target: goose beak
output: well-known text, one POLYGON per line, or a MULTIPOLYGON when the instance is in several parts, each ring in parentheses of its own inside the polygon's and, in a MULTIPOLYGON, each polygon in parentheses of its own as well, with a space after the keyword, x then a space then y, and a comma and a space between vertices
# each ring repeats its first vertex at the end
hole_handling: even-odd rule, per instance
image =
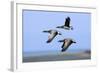
POLYGON ((76 43, 74 40, 73 43, 76 43))
POLYGON ((57 34, 61 35, 63 34, 59 33, 57 34))
POLYGON ((58 35, 62 35, 61 32, 58 31, 58 35))
POLYGON ((73 30, 73 27, 71 25, 71 30, 73 30))

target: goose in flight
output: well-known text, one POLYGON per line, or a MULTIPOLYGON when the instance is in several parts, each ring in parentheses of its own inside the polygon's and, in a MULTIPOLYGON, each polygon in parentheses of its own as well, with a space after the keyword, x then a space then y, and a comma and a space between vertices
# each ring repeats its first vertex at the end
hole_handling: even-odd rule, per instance
POLYGON ((60 28, 68 30, 71 30, 69 29, 73 30, 73 28, 74 27, 70 26, 70 21, 71 21, 70 17, 67 17, 65 21, 65 24, 61 26, 57 26, 56 28, 60 28))
POLYGON ((44 30, 43 32, 47 33, 51 33, 50 34, 48 37, 47 43, 50 43, 57 35, 61 35, 61 33, 56 30, 44 30))
POLYGON ((69 46, 73 43, 77 43, 70 38, 67 38, 63 40, 59 40, 58 42, 63 42, 63 44, 61 48, 62 48, 61 52, 63 52, 67 50, 69 46))

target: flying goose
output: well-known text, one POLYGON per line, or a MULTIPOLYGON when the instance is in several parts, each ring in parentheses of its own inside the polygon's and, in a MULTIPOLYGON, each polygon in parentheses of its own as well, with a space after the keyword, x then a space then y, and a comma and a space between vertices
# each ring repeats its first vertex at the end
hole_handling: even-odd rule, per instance
POLYGON ((50 34, 48 37, 47 43, 50 43, 57 35, 61 35, 61 33, 56 30, 44 30, 43 32, 47 33, 51 33, 50 34))
POLYGON ((74 27, 70 26, 70 21, 71 21, 70 17, 67 17, 65 21, 65 24, 61 26, 57 26, 56 28, 60 28, 68 30, 71 30, 69 29, 73 30, 73 28, 74 27))
POLYGON ((67 38, 63 40, 59 40, 58 42, 63 42, 63 44, 61 48, 62 48, 61 52, 63 52, 67 50, 69 46, 73 43, 77 43, 76 42, 69 38, 67 38))

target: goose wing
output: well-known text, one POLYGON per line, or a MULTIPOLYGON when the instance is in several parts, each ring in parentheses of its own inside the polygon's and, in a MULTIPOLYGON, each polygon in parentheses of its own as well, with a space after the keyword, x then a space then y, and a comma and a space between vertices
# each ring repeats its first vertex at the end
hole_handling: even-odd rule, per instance
POLYGON ((67 19, 66 17, 65 26, 70 27, 70 18, 68 17, 67 19))
POLYGON ((69 40, 68 40, 64 41, 64 42, 62 46, 62 52, 66 51, 71 44, 69 40))
POLYGON ((47 43, 49 43, 54 39, 57 34, 53 33, 51 33, 48 37, 47 43))

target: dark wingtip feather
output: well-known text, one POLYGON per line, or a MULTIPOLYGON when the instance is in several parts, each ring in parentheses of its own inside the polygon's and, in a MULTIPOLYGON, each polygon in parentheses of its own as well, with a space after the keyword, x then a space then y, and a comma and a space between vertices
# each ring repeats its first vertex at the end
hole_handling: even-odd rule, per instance
POLYGON ((41 31, 44 32, 48 32, 46 31, 41 31))
POLYGON ((65 50, 66 49, 62 49, 61 52, 64 52, 65 50))
POLYGON ((52 41, 49 40, 45 43, 50 43, 52 41))

